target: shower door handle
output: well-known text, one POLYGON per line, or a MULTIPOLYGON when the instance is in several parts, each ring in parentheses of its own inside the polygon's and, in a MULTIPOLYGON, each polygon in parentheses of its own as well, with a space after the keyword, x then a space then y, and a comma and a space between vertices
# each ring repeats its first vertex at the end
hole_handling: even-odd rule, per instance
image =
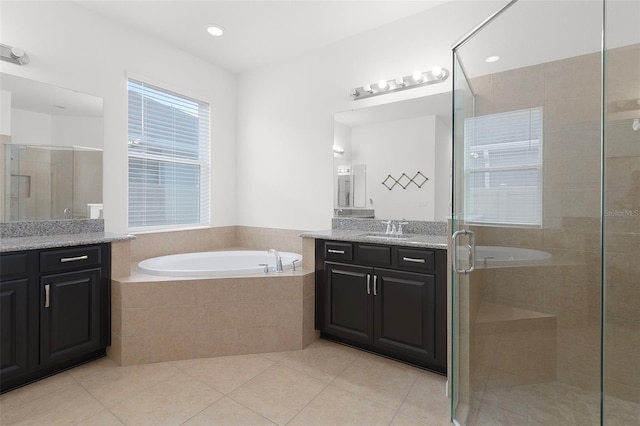
POLYGON ((460 273, 466 275, 474 271, 475 267, 475 236, 474 232, 467 230, 461 230, 455 232, 452 236, 452 259, 453 267, 455 272, 460 273), (458 267, 458 252, 459 244, 458 240, 461 235, 469 235, 469 243, 467 247, 469 251, 469 268, 467 269, 458 267))

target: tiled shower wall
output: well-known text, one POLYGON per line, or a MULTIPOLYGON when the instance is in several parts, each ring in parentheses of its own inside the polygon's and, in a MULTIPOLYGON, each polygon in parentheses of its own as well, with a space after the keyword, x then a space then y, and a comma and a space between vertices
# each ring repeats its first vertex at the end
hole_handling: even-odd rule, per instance
MULTIPOLYGON (((479 290, 479 300, 472 300, 471 305, 477 307, 482 301, 555 316, 556 356, 556 379, 595 392, 600 384, 600 362, 601 264, 600 260, 601 174, 601 55, 591 54, 476 78, 470 81, 476 97, 476 116, 541 106, 544 110, 543 228, 517 228, 476 227, 478 245, 514 246, 543 250, 554 255, 550 266, 483 270, 472 282, 479 290)), ((609 394, 636 402, 640 401, 640 345, 639 334, 640 314, 636 306, 640 298, 639 275, 640 233, 640 132, 632 132, 630 119, 609 114, 607 128, 605 193, 607 211, 628 212, 606 218, 607 388, 609 394)), ((609 51, 607 66, 609 101, 640 97, 638 83, 640 46, 609 51)), ((512 371, 499 377, 502 384, 549 380, 549 377, 520 377, 512 371)), ((482 352, 471 358, 472 369, 483 387, 490 378, 477 376, 482 370, 482 352)), ((477 346, 471 350, 472 355, 483 347, 477 346)))

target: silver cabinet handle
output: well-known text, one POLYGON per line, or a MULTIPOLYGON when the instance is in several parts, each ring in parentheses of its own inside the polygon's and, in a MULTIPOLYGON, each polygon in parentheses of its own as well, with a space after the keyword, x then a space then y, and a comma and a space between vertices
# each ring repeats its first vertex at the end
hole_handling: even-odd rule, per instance
POLYGON ((47 308, 51 307, 50 306, 50 284, 49 286, 48 284, 44 286, 45 292, 45 303, 44 307, 47 308))
POLYGON ((328 253, 339 254, 345 254, 345 251, 343 250, 327 249, 328 253))
POLYGON ((377 275, 374 275, 374 279, 373 294, 375 296, 377 296, 377 275))
POLYGON ((370 282, 370 278, 371 278, 370 274, 367 274, 367 294, 370 295, 371 293, 370 282))
POLYGON ((84 255, 80 256, 67 258, 61 258, 60 261, 61 263, 77 261, 83 260, 87 260, 88 259, 88 255, 84 255))
POLYGON ((425 259, 417 258, 415 258, 403 257, 403 261, 418 263, 425 263, 426 261, 425 259))

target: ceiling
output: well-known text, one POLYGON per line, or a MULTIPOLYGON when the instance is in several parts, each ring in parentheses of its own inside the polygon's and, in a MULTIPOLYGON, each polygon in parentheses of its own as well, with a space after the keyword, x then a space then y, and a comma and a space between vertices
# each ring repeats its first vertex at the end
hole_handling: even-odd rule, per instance
POLYGON ((259 0, 255 1, 204 1, 173 0, 169 1, 149 0, 127 1, 95 0, 74 0, 78 4, 121 25, 163 41, 232 72, 239 73, 302 54, 442 4, 447 0, 393 1, 371 1, 367 0, 331 1, 296 0, 282 1, 259 0), (212 23, 222 26, 226 33, 221 37, 213 37, 206 33, 205 26, 212 23))

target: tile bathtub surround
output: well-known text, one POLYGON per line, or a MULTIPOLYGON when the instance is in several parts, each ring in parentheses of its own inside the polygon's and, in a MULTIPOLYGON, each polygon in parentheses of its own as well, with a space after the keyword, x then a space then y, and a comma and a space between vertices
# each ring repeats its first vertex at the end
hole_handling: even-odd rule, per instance
POLYGON ((71 424, 92 425, 99 424, 120 425, 124 424, 201 425, 221 424, 230 425, 248 424, 257 425, 289 424, 294 425, 322 424, 413 425, 449 425, 449 401, 444 392, 446 378, 429 372, 324 340, 319 340, 303 350, 262 354, 198 359, 121 367, 107 358, 78 367, 0 396, 1 424, 71 424), (374 374, 363 366, 375 368, 374 374))
POLYGON ((112 346, 108 351, 109 356, 123 365, 140 364, 193 358, 292 350, 301 349, 318 338, 313 319, 315 300, 313 271, 302 271, 281 275, 185 280, 161 280, 156 282, 138 281, 149 277, 138 275, 112 281, 112 346))
MULTIPOLYGON (((364 232, 386 232, 386 226, 383 222, 390 219, 371 219, 349 218, 337 218, 335 216, 332 220, 332 229, 341 230, 356 230, 364 232)), ((407 234, 419 234, 447 236, 447 221, 428 221, 402 220, 402 222, 410 222, 403 226, 403 232, 407 234)), ((394 219, 393 222, 396 223, 400 221, 394 219)))

